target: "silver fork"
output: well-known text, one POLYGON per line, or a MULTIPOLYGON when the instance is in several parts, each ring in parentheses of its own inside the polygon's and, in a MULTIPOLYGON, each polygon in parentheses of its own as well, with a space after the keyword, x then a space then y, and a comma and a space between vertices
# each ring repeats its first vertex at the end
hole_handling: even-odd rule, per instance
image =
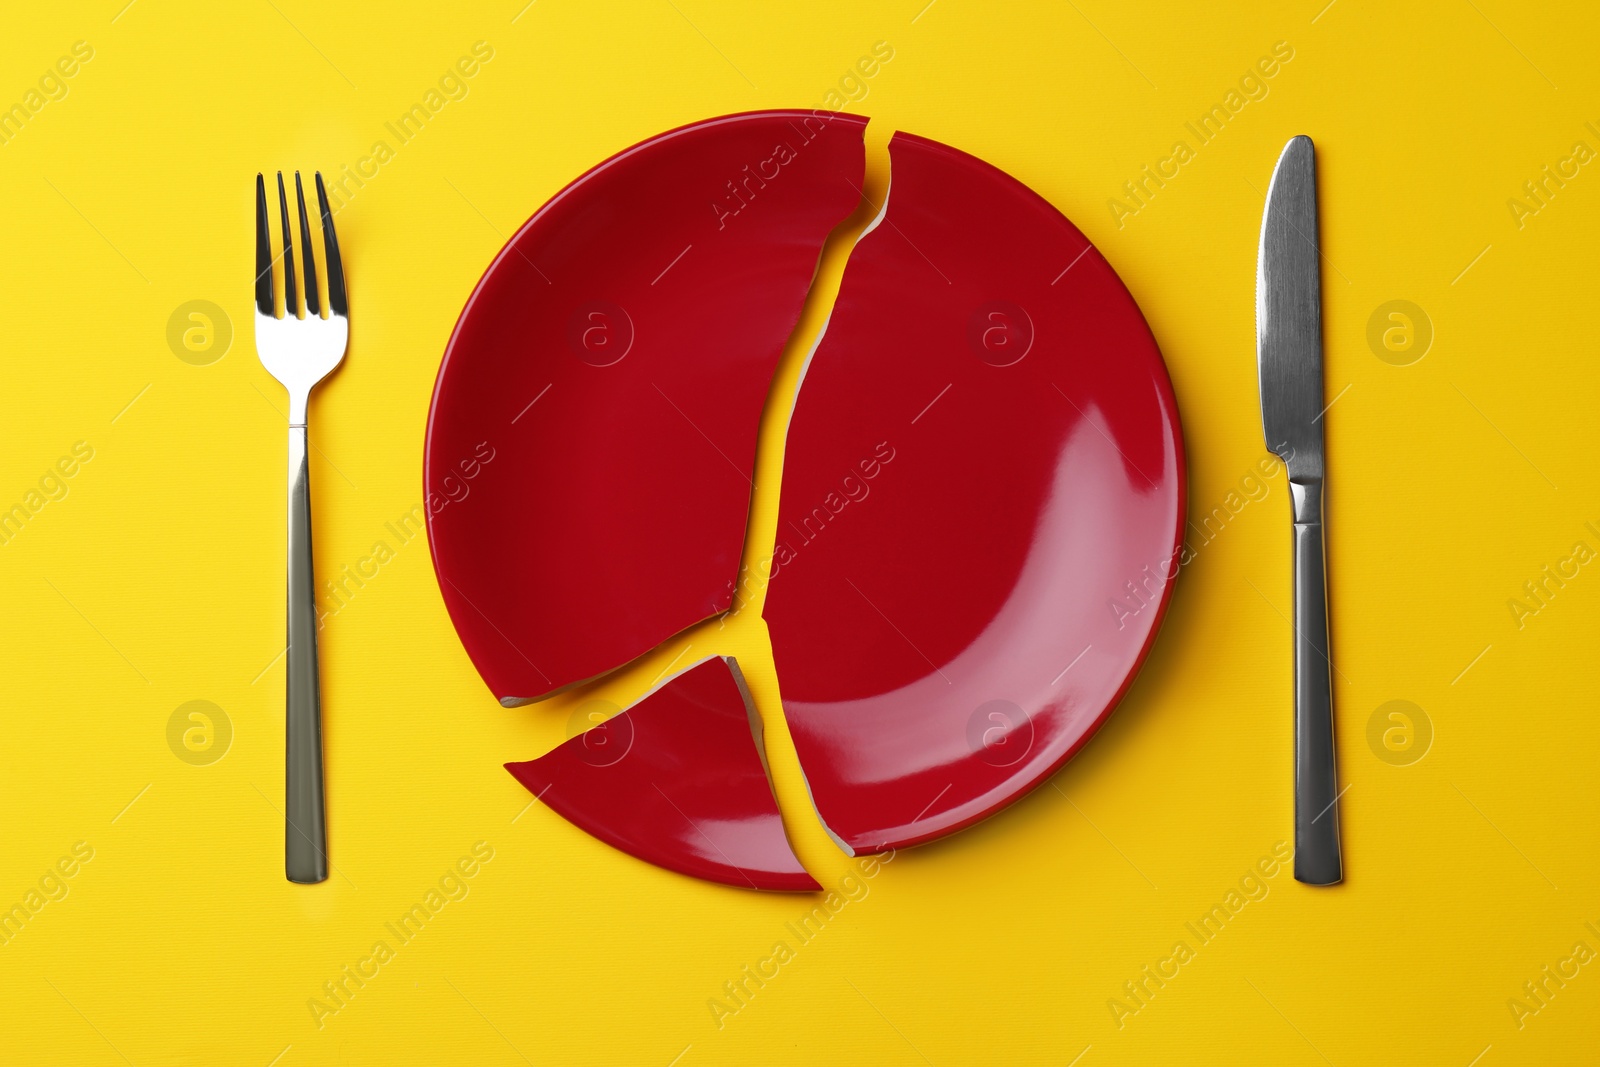
POLYGON ((285 872, 291 883, 319 883, 328 877, 314 579, 307 455, 307 410, 310 392, 342 362, 348 339, 348 312, 343 271, 329 203, 320 173, 315 174, 328 280, 328 318, 321 315, 319 288, 303 189, 298 171, 295 175, 307 314, 302 318, 288 205, 281 171, 277 176, 283 244, 285 315, 276 314, 268 204, 263 176, 258 174, 256 192, 256 345, 261 364, 287 389, 290 398, 288 466, 288 559, 285 872))

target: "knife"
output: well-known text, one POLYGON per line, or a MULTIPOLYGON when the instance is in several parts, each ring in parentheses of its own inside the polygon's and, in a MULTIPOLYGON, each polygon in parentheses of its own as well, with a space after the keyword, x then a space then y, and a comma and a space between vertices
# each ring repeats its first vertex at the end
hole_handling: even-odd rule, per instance
POLYGON ((1268 449, 1284 460, 1290 488, 1293 519, 1294 593, 1295 852, 1294 877, 1305 884, 1330 885, 1342 880, 1332 708, 1323 523, 1325 464, 1323 429, 1324 398, 1317 198, 1314 145, 1308 136, 1296 136, 1287 143, 1276 165, 1266 198, 1259 249, 1256 310, 1259 378, 1264 433, 1268 449))

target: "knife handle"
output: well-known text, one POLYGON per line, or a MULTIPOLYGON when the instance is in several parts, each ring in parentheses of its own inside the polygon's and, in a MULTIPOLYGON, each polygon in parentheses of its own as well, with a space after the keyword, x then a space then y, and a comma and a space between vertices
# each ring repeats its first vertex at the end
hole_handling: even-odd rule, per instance
POLYGON ((1315 520, 1294 522, 1295 824, 1295 880, 1312 885, 1330 885, 1342 881, 1342 861, 1339 832, 1338 793, 1333 727, 1324 538, 1321 516, 1321 484, 1308 487, 1297 486, 1296 517, 1315 520))
POLYGON ((319 675, 306 426, 290 426, 289 448, 286 751, 285 871, 288 881, 305 884, 321 882, 328 877, 324 798, 319 675))

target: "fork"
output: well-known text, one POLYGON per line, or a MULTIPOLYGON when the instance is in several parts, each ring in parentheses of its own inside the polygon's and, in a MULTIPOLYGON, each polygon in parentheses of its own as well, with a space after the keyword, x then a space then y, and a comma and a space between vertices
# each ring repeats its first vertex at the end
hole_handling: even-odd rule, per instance
POLYGON ((308 472, 307 410, 310 393, 343 360, 348 340, 348 312, 343 270, 329 203, 320 172, 315 175, 328 281, 327 318, 321 316, 319 286, 304 193, 299 173, 295 173, 300 241, 304 262, 304 294, 307 313, 302 319, 289 212, 282 172, 277 177, 283 246, 285 313, 277 316, 267 195, 263 176, 258 172, 256 190, 256 346, 261 364, 288 391, 290 402, 288 464, 288 563, 287 632, 285 870, 288 881, 305 884, 322 882, 328 877, 315 598, 308 472))

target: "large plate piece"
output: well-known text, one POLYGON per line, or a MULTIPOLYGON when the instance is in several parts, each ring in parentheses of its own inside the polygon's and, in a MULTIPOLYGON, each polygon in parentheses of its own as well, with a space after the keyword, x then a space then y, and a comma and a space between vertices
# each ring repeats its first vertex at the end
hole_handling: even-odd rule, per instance
POLYGON ((1154 638, 1177 572, 1184 514, 1184 467, 1177 409, 1163 361, 1138 307, 1105 259, 1060 212, 1009 174, 930 139, 897 134, 891 142, 892 182, 884 214, 853 249, 827 329, 805 373, 786 443, 774 579, 765 604, 785 713, 817 810, 838 841, 853 853, 904 847, 952 833, 1002 808, 1045 779, 1086 742, 1125 693, 1154 638))
POLYGON ((496 697, 507 706, 537 700, 615 669, 731 604, 749 509, 758 425, 776 364, 801 312, 826 237, 859 203, 864 160, 861 117, 775 110, 713 119, 656 136, 603 162, 556 195, 520 229, 489 267, 460 318, 439 371, 424 454, 431 548, 443 598, 468 654, 496 697))

